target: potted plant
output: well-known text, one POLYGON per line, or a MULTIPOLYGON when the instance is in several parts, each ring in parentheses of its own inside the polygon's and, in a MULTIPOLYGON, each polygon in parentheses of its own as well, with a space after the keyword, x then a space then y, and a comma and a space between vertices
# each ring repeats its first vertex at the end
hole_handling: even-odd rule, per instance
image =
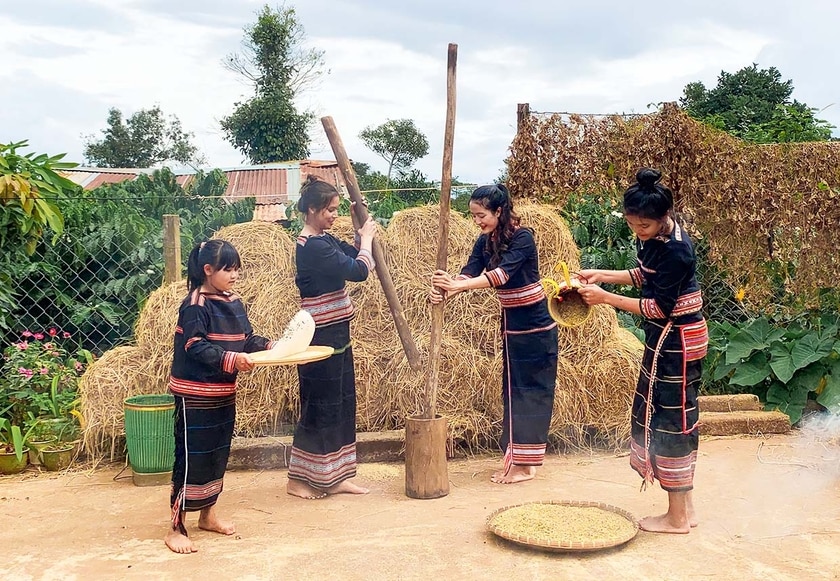
POLYGON ((49 471, 57 471, 67 468, 72 462, 76 454, 76 442, 71 442, 53 441, 42 448, 40 452, 41 460, 41 464, 49 471))
POLYGON ((32 417, 30 413, 30 418, 25 425, 29 433, 26 443, 29 449, 29 463, 35 465, 41 464, 41 450, 58 439, 54 433, 52 427, 40 419, 32 417))
POLYGON ((12 425, 21 425, 25 422, 36 426, 40 436, 54 436, 56 440, 78 441, 82 414, 76 409, 79 403, 77 388, 78 380, 85 368, 92 360, 92 356, 88 351, 81 349, 76 357, 70 357, 61 342, 70 338, 70 334, 52 328, 42 333, 34 333, 28 330, 21 333, 19 341, 5 348, 0 376, 0 416, 9 419, 12 425))
POLYGON ((28 449, 25 442, 26 436, 22 432, 20 426, 14 425, 6 418, 0 418, 0 473, 5 474, 13 474, 18 473, 24 470, 28 462, 28 449))

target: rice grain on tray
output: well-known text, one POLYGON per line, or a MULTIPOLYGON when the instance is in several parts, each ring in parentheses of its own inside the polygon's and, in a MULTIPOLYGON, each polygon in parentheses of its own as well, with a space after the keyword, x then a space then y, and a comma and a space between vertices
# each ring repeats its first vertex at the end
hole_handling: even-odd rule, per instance
POLYGON ((631 537, 635 534, 635 524, 620 514, 599 507, 591 506, 582 507, 559 504, 529 503, 502 511, 491 519, 490 525, 510 536, 530 539, 536 542, 566 545, 577 543, 592 544, 606 544, 631 537))

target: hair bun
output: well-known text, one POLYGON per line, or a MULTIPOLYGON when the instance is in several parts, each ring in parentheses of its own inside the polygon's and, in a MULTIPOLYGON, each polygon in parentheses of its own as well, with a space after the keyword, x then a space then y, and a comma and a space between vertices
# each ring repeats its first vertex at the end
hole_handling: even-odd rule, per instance
POLYGON ((640 186, 646 189, 652 188, 661 178, 661 172, 652 168, 641 168, 636 174, 636 180, 640 186))
POLYGON ((321 181, 318 177, 313 174, 308 174, 302 185, 306 186, 310 185, 319 181, 321 181))

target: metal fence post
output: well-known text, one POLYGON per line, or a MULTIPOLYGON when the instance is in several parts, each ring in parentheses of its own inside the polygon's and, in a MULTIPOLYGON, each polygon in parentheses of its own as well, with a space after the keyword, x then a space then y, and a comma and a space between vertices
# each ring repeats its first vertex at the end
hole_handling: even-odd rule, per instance
POLYGON ((181 250, 180 233, 180 216, 168 214, 163 216, 163 238, 165 269, 164 270, 164 285, 182 280, 181 250))

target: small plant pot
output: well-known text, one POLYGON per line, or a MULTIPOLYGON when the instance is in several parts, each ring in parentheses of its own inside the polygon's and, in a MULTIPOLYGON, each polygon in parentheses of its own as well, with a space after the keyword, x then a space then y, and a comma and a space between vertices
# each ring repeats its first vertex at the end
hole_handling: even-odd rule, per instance
POLYGON ((29 449, 25 448, 21 459, 19 460, 14 452, 0 452, 0 474, 14 474, 22 472, 26 467, 28 463, 28 453, 29 449))
POLYGON ((76 448, 75 444, 71 443, 63 443, 59 445, 52 445, 41 450, 41 463, 47 471, 56 471, 65 469, 71 464, 75 456, 76 448))
POLYGON ((48 446, 55 443, 56 439, 55 437, 50 437, 43 440, 35 440, 29 439, 28 442, 29 450, 28 455, 30 464, 37 465, 41 464, 42 452, 43 449, 48 446))

